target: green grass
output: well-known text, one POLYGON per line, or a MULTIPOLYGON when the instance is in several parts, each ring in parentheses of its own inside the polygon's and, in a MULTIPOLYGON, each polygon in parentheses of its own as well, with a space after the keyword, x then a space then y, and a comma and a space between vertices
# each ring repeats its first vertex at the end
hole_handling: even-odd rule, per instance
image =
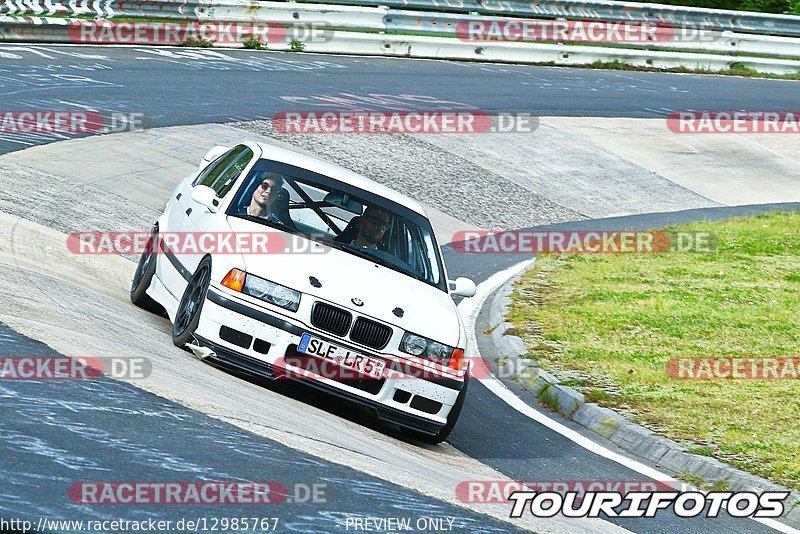
POLYGON ((189 37, 182 43, 178 46, 186 47, 205 48, 210 48, 214 46, 214 41, 209 40, 199 37, 189 37))
POLYGON ((244 49, 259 50, 263 50, 267 49, 267 44, 261 42, 258 38, 254 36, 250 36, 243 40, 242 42, 244 49))
POLYGON ((688 473, 679 473, 675 475, 677 479, 687 483, 701 490, 723 492, 731 490, 726 480, 719 480, 712 482, 707 481, 701 477, 688 473))
POLYGON ((746 66, 741 62, 734 62, 730 64, 729 68, 720 70, 698 68, 678 67, 665 69, 632 65, 618 60, 614 60, 609 62, 597 61, 587 65, 582 65, 577 67, 588 67, 597 69, 630 71, 653 72, 661 72, 695 74, 723 75, 756 78, 781 79, 788 80, 800 80, 800 70, 794 73, 781 74, 761 72, 746 66))
POLYGON ((672 357, 800 357, 800 213, 779 213, 755 217, 683 225, 671 229, 715 232, 719 242, 714 253, 539 256, 535 266, 516 285, 509 315, 534 359, 556 375, 566 373, 589 400, 628 413, 634 420, 666 436, 686 444, 688 450, 716 458, 789 487, 800 490, 800 380, 679 380, 668 377, 664 365, 672 357))

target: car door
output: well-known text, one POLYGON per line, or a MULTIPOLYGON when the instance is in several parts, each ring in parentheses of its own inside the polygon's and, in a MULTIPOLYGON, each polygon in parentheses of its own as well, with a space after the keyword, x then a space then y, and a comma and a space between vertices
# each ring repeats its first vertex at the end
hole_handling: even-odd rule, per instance
POLYGON ((180 299, 187 284, 187 277, 193 273, 204 254, 194 253, 187 245, 188 234, 195 234, 199 231, 219 231, 213 221, 216 215, 220 215, 219 219, 225 219, 223 214, 213 214, 205 207, 192 200, 191 195, 192 188, 198 185, 206 185, 215 190, 219 198, 225 198, 242 171, 253 158, 253 150, 243 145, 238 145, 229 150, 207 166, 191 181, 187 180, 176 190, 167 218, 167 228, 161 230, 163 240, 166 245, 164 255, 167 261, 158 261, 158 275, 168 290, 176 299, 180 299), (170 248, 169 243, 177 244, 170 248))
MULTIPOLYGON (((195 181, 194 186, 202 185, 210 187, 215 191, 217 198, 224 200, 244 170, 251 162, 254 156, 253 151, 247 146, 239 145, 224 155, 209 173, 201 173, 195 181)), ((187 231, 197 234, 204 232, 217 233, 230 231, 225 215, 221 210, 213 212, 208 208, 194 201, 189 194, 187 201, 187 207, 186 211, 188 223, 187 231)), ((204 255, 205 251, 195 254, 187 253, 183 255, 185 267, 193 273, 204 255)))
MULTIPOLYGON (((179 248, 175 243, 178 237, 191 230, 187 211, 194 181, 188 178, 183 180, 173 193, 167 206, 166 220, 163 220, 160 229, 162 254, 159 254, 156 269, 156 274, 166 288, 176 299, 180 299, 187 283, 186 276, 188 272, 179 253, 179 248)), ((215 166, 223 156, 208 165, 200 174, 204 173, 215 166)))

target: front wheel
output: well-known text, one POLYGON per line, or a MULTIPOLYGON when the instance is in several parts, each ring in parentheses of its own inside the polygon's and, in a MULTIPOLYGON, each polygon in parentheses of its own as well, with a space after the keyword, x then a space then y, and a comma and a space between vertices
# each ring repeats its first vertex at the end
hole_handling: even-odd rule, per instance
POLYGON ((155 313, 162 313, 163 309, 158 303, 149 296, 146 292, 151 283, 156 270, 156 258, 158 242, 158 229, 154 228, 137 265, 131 285, 130 294, 130 298, 133 304, 148 311, 155 313))
POLYGON ((172 338, 175 345, 182 348, 192 340, 199 323, 201 311, 205 300, 211 277, 211 258, 207 255, 200 263, 185 290, 176 312, 173 327, 172 338))
POLYGON ((441 428, 438 433, 434 435, 419 433, 414 433, 416 438, 420 441, 431 444, 438 444, 444 442, 449 436, 456 424, 463 407, 467 393, 468 388, 469 374, 467 373, 464 378, 464 386, 460 392, 451 410, 448 415, 446 425, 441 428))

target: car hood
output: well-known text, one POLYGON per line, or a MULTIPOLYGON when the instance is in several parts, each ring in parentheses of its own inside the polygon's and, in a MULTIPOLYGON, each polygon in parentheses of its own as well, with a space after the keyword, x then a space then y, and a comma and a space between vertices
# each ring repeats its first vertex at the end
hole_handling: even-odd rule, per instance
POLYGON ((302 292, 304 298, 315 297, 329 301, 356 314, 369 316, 400 328, 452 346, 458 346, 461 328, 455 304, 446 292, 391 269, 352 254, 329 247, 297 235, 289 234, 241 218, 229 217, 228 221, 233 232, 265 232, 281 236, 294 246, 295 253, 251 254, 243 256, 245 271, 302 292), (321 287, 313 287, 310 278, 315 277, 321 287), (403 312, 399 318, 394 311, 397 307, 403 312), (354 300, 363 302, 363 306, 355 306, 354 300))

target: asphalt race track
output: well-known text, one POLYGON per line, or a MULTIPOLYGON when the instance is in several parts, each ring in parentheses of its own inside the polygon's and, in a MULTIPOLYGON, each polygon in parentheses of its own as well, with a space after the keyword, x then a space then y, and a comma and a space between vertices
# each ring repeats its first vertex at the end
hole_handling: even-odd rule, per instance
MULTIPOLYGON (((15 103, 15 109, 58 109, 63 106, 144 113, 151 127, 270 118, 278 111, 296 109, 384 109, 391 104, 401 109, 476 109, 488 112, 511 111, 534 113, 541 116, 612 117, 658 117, 682 109, 793 109, 797 101, 795 84, 787 81, 737 78, 536 67, 487 64, 282 53, 256 54, 244 51, 226 51, 167 48, 32 46, 0 45, 0 88, 7 106, 15 103), (358 98, 353 95, 427 95, 425 100, 371 97, 358 98)), ((14 140, 1 136, 0 152, 23 148, 31 139, 14 140)))
MULTIPOLYGON (((5 485, 15 487, 13 497, 6 492, 0 501, 4 516, 27 517, 78 517, 85 506, 52 497, 66 494, 70 483, 83 475, 89 480, 114 478, 128 472, 128 479, 147 480, 185 479, 188 474, 211 481, 250 480, 281 480, 286 490, 286 504, 274 504, 258 511, 259 517, 279 517, 279 531, 324 533, 333 531, 341 519, 368 513, 375 516, 396 517, 400 511, 407 515, 452 518, 454 530, 464 532, 506 532, 511 526, 415 493, 361 473, 261 439, 257 437, 119 382, 103 380, 89 382, 75 381, 50 388, 41 383, 21 381, 0 390, 4 409, 2 469, 5 485), (305 488, 316 485, 323 490, 316 498, 328 501, 322 505, 305 488)), ((197 507, 164 505, 136 510, 120 505, 92 511, 91 518, 108 519, 123 517, 132 519, 198 517, 197 507)), ((21 339, 0 324, 1 353, 22 353, 33 356, 52 356, 52 350, 32 340, 21 339)), ((255 514, 250 506, 227 506, 216 517, 251 517, 255 514)))
MULTIPOLYGON (((797 103, 797 85, 789 82, 708 76, 699 76, 281 53, 257 54, 241 51, 0 45, 0 87, 5 109, 93 109, 144 113, 149 127, 264 119, 284 109, 363 109, 476 109, 486 111, 523 111, 542 116, 611 117, 662 117, 675 109, 793 109, 797 103), (423 101, 410 95, 427 95, 423 101)), ((281 518, 278 531, 331 532, 348 516, 455 518, 453 528, 465 532, 512 532, 511 525, 454 505, 270 441, 120 382, 102 380, 88 383, 0 382, 0 466, 4 488, 0 492, 0 517, 172 518, 211 514, 178 507, 107 507, 100 509, 74 504, 66 498, 68 486, 76 480, 175 480, 195 477, 204 480, 280 480, 287 484, 326 483, 328 503, 296 502, 266 510, 281 518)), ((515 480, 642 480, 644 476, 590 451, 520 414, 474 379, 461 420, 448 441, 461 452, 515 480)), ((773 529, 748 519, 681 519, 664 512, 654 519, 610 519, 620 527, 635 532, 767 532, 773 529)), ((607 219, 603 228, 650 228, 678 222, 757 213, 773 209, 800 209, 798 204, 712 208, 607 219)), ((444 247, 450 276, 468 276, 478 282, 527 258, 512 255, 466 256, 444 247)), ((369 417, 311 392, 299 392, 271 384, 259 384, 362 425, 375 426, 369 417)), ((0 355, 51 355, 46 340, 31 340, 0 324, 0 355)), ((0 133, 0 154, 61 140, 57 135, 19 136, 0 133)), ((213 510, 216 516, 253 515, 249 509, 213 510)), ((558 228, 581 229, 590 222, 557 224, 558 228)), ((483 355, 492 355, 484 337, 478 336, 483 355)), ((482 314, 475 331, 481 332, 487 325, 482 314)))

